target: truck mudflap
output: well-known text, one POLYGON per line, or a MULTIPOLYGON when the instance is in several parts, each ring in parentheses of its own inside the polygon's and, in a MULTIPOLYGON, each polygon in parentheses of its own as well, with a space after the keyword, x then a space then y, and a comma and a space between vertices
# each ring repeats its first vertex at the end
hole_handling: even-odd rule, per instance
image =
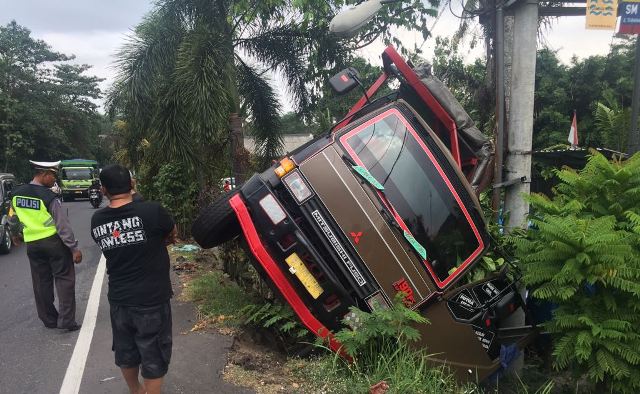
POLYGON ((333 333, 322 324, 310 311, 282 271, 263 245, 246 205, 239 193, 228 200, 237 217, 250 250, 253 255, 285 299, 289 304, 306 328, 316 335, 326 340, 331 350, 348 359, 348 355, 342 351, 342 346, 334 337, 333 333))

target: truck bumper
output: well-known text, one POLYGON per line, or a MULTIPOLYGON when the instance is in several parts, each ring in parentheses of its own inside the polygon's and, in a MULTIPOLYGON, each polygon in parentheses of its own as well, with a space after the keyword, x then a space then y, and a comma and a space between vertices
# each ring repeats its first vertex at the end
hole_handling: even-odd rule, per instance
POLYGON ((265 248, 259 236, 246 205, 241 196, 238 194, 231 198, 229 202, 237 217, 250 250, 257 261, 262 267, 271 280, 294 311, 306 328, 316 335, 327 340, 330 348, 335 352, 341 353, 341 344, 334 338, 333 333, 329 330, 314 316, 298 294, 279 266, 265 248))

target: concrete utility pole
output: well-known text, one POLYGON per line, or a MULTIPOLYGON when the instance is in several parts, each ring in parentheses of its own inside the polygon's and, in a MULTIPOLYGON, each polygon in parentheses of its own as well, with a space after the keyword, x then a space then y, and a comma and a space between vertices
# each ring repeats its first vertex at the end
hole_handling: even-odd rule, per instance
POLYGON ((634 84, 632 100, 632 110, 630 130, 628 136, 627 153, 631 155, 639 151, 640 151, 640 134, 638 131, 638 115, 640 107, 640 34, 636 38, 635 53, 634 76, 634 84))
POLYGON ((523 198, 523 194, 528 194, 530 190, 531 168, 531 159, 533 124, 534 97, 536 62, 536 52, 538 17, 538 2, 531 0, 524 0, 513 6, 514 15, 511 84, 510 105, 507 133, 507 145, 505 161, 504 183, 526 177, 526 182, 517 182, 507 187, 505 194, 505 211, 509 216, 506 224, 507 232, 516 227, 526 227, 526 219, 529 209, 529 204, 523 198))
MULTIPOLYGON (((503 177, 504 138, 505 110, 505 67, 504 62, 505 48, 504 31, 505 33, 504 22, 504 12, 503 5, 501 4, 496 7, 495 24, 495 54, 494 56, 496 68, 495 74, 496 96, 496 120, 497 124, 496 131, 495 163, 494 174, 494 184, 501 184, 503 177)), ((492 207, 498 215, 501 198, 502 188, 494 187, 492 197, 492 207)))

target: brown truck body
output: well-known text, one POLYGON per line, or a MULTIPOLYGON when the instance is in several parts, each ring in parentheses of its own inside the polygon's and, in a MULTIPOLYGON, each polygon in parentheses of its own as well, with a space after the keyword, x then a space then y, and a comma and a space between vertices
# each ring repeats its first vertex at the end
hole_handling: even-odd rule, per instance
POLYGON ((431 323, 418 326, 422 338, 416 346, 426 347, 432 361, 449 365, 460 380, 483 380, 500 368, 502 348, 520 346, 536 333, 533 327, 510 327, 507 318, 525 306, 518 290, 518 283, 504 270, 476 283, 461 284, 464 277, 488 249, 490 239, 475 192, 467 180, 480 178, 475 171, 479 159, 458 132, 455 123, 413 71, 390 47, 383 55, 385 74, 368 92, 371 97, 388 76, 395 75, 401 82, 399 92, 371 102, 364 97, 333 130, 290 153, 284 161, 249 179, 239 190, 226 197, 249 247, 256 269, 277 288, 305 325, 317 335, 328 338, 333 349, 339 351, 341 345, 332 338, 332 332, 343 327, 342 320, 353 306, 366 310, 391 306, 398 292, 404 293, 404 304, 423 314, 431 323))

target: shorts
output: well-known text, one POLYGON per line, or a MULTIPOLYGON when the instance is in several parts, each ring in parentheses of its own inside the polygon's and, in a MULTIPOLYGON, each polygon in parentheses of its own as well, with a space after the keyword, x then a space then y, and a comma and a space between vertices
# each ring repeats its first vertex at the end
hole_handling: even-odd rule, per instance
POLYGON ((141 376, 146 379, 153 379, 162 377, 167 373, 172 351, 172 323, 170 301, 149 307, 111 305, 110 312, 113 337, 113 344, 112 349, 115 353, 115 364, 121 368, 132 368, 140 366, 141 376))

